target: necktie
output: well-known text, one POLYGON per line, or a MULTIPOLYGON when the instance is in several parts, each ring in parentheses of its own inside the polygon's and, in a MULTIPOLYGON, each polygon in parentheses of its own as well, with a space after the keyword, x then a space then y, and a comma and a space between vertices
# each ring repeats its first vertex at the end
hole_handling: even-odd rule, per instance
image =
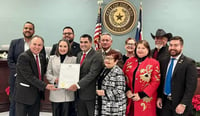
POLYGON ((165 84, 164 92, 166 95, 170 95, 171 93, 171 84, 172 72, 175 58, 171 58, 171 62, 169 67, 168 70, 166 77, 165 84))
POLYGON ((153 55, 153 58, 157 59, 158 55, 158 50, 156 48, 153 55))
POLYGON ((80 62, 80 64, 81 66, 86 56, 86 53, 84 53, 80 62))
POLYGON ((39 79, 41 80, 41 72, 40 68, 38 55, 36 55, 36 60, 38 72, 39 79))

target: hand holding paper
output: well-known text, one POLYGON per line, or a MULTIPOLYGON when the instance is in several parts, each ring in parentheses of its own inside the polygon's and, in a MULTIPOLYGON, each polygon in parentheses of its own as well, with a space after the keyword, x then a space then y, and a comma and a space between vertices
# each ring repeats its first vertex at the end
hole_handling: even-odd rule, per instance
POLYGON ((76 84, 71 85, 68 89, 70 91, 77 91, 78 87, 77 88, 76 84))

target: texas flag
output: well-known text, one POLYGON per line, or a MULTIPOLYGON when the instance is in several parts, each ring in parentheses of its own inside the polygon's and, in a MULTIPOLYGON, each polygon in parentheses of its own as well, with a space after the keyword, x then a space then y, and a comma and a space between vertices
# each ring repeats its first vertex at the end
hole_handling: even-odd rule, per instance
POLYGON ((137 28, 135 38, 136 41, 142 40, 143 39, 142 34, 142 3, 140 3, 140 7, 139 16, 137 28))

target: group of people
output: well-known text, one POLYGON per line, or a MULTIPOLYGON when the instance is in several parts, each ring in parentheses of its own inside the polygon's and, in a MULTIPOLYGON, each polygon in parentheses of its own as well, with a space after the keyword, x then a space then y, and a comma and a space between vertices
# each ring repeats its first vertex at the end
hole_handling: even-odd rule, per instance
POLYGON ((152 37, 155 41, 155 49, 151 50, 149 43, 145 40, 141 40, 137 42, 132 38, 128 38, 125 42, 126 55, 122 55, 118 50, 112 49, 112 36, 108 33, 103 33, 100 38, 100 43, 101 49, 95 51, 92 46, 92 37, 88 34, 81 35, 80 40, 80 44, 74 42, 74 30, 69 26, 63 28, 63 38, 53 45, 51 52, 51 55, 47 61, 44 46, 44 41, 42 37, 34 34, 34 24, 30 22, 25 22, 23 29, 24 38, 12 40, 10 46, 8 54, 8 63, 10 70, 10 76, 9 80, 10 88, 10 116, 39 116, 40 106, 40 100, 44 98, 44 93, 45 89, 50 90, 49 100, 51 101, 52 107, 52 112, 53 116, 143 116, 147 115, 152 116, 178 116, 176 115, 188 116, 192 107, 191 101, 195 91, 197 82, 197 73, 194 60, 183 55, 183 39, 179 36, 174 36, 170 33, 166 33, 163 29, 158 29, 155 35, 151 34, 152 37), (80 64, 80 72, 79 81, 73 84, 68 88, 58 88, 60 68, 62 64, 80 64), (45 74, 47 79, 48 83, 43 82, 45 74))

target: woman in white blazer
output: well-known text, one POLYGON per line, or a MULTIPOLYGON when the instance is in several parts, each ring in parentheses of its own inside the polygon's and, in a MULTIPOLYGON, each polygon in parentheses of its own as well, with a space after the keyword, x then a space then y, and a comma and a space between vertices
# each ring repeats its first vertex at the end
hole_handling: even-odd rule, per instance
MULTIPOLYGON (((59 41, 58 44, 56 51, 56 54, 51 56, 50 57, 48 64, 47 70, 47 74, 46 74, 48 82, 54 84, 55 84, 55 87, 58 84, 59 78, 60 67, 62 63, 67 64, 75 64, 76 62, 76 57, 70 55, 70 50, 71 48, 68 40, 65 40, 63 39, 59 41)), ((66 89, 59 89, 55 91, 50 91, 49 101, 50 100, 52 104, 52 110, 53 116, 68 116, 69 112, 69 104, 70 104, 75 100, 74 96, 74 92, 70 91, 69 91, 66 89)))

